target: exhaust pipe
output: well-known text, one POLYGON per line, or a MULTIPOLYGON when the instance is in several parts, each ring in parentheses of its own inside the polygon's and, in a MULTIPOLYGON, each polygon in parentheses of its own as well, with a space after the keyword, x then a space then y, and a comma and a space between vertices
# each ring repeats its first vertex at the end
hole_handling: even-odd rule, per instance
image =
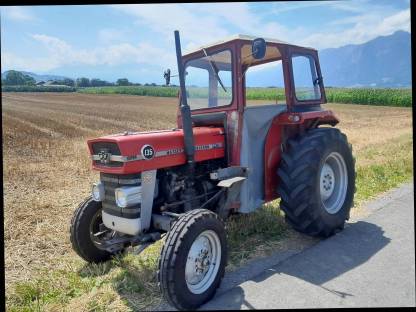
POLYGON ((184 136, 184 146, 187 163, 188 176, 185 180, 185 191, 183 192, 182 199, 185 200, 184 209, 186 211, 193 209, 198 202, 191 200, 196 197, 197 193, 194 187, 194 181, 195 165, 194 156, 195 152, 191 113, 189 105, 187 103, 187 97, 185 85, 184 68, 182 60, 181 46, 180 42, 179 31, 174 31, 177 60, 178 71, 181 93, 181 99, 180 108, 182 120, 182 125, 184 136))
POLYGON ((185 85, 184 70, 182 59, 181 47, 180 40, 179 31, 175 30, 174 33, 175 37, 175 41, 177 61, 179 79, 180 85, 181 95, 181 99, 180 108, 182 120, 182 124, 184 136, 184 146, 187 162, 191 177, 193 177, 194 167, 194 156, 195 152, 194 145, 194 141, 192 123, 190 107, 187 103, 187 98, 185 85))

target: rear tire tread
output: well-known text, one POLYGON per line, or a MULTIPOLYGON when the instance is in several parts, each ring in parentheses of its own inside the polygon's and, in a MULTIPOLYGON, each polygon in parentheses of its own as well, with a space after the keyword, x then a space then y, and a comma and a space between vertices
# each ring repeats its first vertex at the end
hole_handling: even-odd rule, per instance
MULTIPOLYGON (((344 220, 332 228, 321 219, 317 213, 320 203, 312 198, 311 194, 315 193, 316 185, 315 178, 318 173, 318 165, 321 157, 322 147, 330 146, 334 142, 341 144, 345 144, 352 158, 352 165, 354 172, 352 178, 354 181, 353 194, 355 191, 355 160, 352 156, 352 145, 348 143, 346 135, 342 133, 337 128, 317 128, 309 130, 305 133, 297 138, 288 140, 287 149, 283 154, 280 167, 277 172, 280 182, 277 190, 281 198, 281 208, 285 213, 286 221, 297 231, 313 236, 317 236, 328 237, 341 230, 344 226, 344 220)), ((352 205, 353 195, 345 218, 349 219, 349 210, 352 205)))

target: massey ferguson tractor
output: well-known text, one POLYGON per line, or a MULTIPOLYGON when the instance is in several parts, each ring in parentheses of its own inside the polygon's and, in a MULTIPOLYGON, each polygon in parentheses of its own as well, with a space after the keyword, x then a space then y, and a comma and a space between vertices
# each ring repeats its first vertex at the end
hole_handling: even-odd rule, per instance
MULTIPOLYGON (((128 132, 91 139, 88 143, 93 169, 100 172, 100 180, 92 186, 92 193, 76 210, 71 222, 70 235, 72 245, 77 254, 88 262, 103 262, 130 246, 136 246, 140 250, 163 237, 165 241, 161 252, 157 274, 161 292, 169 304, 179 309, 195 309, 213 297, 223 277, 227 260, 227 241, 224 220, 231 214, 253 212, 264 204, 278 198, 286 220, 296 230, 311 236, 328 237, 343 229, 353 203, 355 188, 355 163, 347 136, 334 127, 339 121, 332 111, 325 109, 326 98, 317 51, 276 40, 239 36, 204 47, 182 56, 179 32, 174 31, 180 87, 176 129, 144 132, 128 132), (247 106, 245 73, 249 67, 281 60, 286 103, 247 106), (294 75, 295 64, 306 63, 304 72, 294 75)), ((165 72, 165 79, 170 80, 170 70, 165 72)))

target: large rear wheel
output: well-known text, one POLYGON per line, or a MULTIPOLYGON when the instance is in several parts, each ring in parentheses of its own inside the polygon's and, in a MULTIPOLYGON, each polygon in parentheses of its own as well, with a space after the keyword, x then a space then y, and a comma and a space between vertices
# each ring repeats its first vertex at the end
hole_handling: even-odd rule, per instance
POLYGON ((287 221, 294 229, 309 235, 327 237, 343 229, 345 222, 349 217, 349 213, 353 203, 355 188, 355 161, 352 154, 352 149, 345 135, 335 128, 318 128, 310 130, 294 139, 288 140, 287 149, 282 155, 282 159, 278 174, 280 181, 278 191, 281 197, 281 207, 284 212, 287 221))

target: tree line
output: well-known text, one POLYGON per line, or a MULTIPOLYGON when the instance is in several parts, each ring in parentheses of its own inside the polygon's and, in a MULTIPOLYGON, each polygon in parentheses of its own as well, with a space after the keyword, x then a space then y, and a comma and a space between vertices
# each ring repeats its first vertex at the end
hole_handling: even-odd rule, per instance
MULTIPOLYGON (((95 78, 90 79, 85 77, 79 77, 81 78, 74 79, 66 78, 62 80, 53 80, 48 83, 50 85, 64 85, 72 87, 91 87, 114 86, 141 86, 142 84, 138 83, 134 83, 130 82, 127 78, 119 78, 115 83, 95 78)), ((7 73, 4 79, 2 78, 1 84, 5 86, 22 85, 27 85, 32 86, 36 85, 36 80, 32 77, 23 73, 18 71, 11 70, 7 72, 7 73)), ((157 86, 157 83, 145 83, 144 86, 157 86)))

